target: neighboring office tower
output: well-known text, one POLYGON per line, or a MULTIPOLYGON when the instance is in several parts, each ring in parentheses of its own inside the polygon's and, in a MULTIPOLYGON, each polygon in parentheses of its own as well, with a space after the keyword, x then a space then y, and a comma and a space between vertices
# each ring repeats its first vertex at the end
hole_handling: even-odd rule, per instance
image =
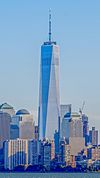
POLYGON ((11 117, 8 113, 2 112, 0 110, 0 166, 2 166, 4 161, 3 151, 3 147, 4 141, 11 139, 10 138, 10 123, 11 117))
POLYGON ((37 163, 40 163, 38 164, 43 166, 43 164, 45 168, 50 169, 50 166, 51 162, 55 157, 55 148, 54 141, 43 140, 45 141, 41 141, 37 142, 39 143, 38 147, 39 145, 38 150, 39 148, 38 153, 39 157, 38 161, 40 161, 37 163))
MULTIPOLYGON (((96 146, 97 147, 93 146, 92 148, 92 160, 99 160, 100 161, 100 145, 96 146)), ((100 167, 100 162, 99 164, 100 167)))
POLYGON ((71 150, 71 155, 76 156, 79 152, 85 148, 85 138, 83 136, 83 124, 82 119, 80 114, 76 113, 72 113, 71 115, 70 130, 70 134, 69 143, 71 150))
POLYGON ((92 145, 98 145, 98 130, 95 130, 95 127, 92 127, 92 130, 89 131, 89 140, 92 145))
POLYGON ((20 121, 19 126, 19 138, 22 139, 34 139, 34 125, 33 116, 31 115, 29 116, 25 118, 24 117, 22 121, 20 121))
POLYGON ((53 141, 50 142, 46 141, 48 142, 44 143, 44 152, 43 153, 44 159, 43 163, 44 161, 44 166, 46 169, 50 169, 50 164, 52 159, 53 160, 55 156, 54 152, 55 154, 54 143, 53 141))
POLYGON ((71 113, 71 104, 66 104, 68 105, 62 104, 60 106, 60 110, 61 122, 63 118, 66 113, 71 113))
POLYGON ((55 157, 57 158, 59 154, 59 132, 56 130, 55 129, 54 138, 55 150, 55 157))
POLYGON ((11 117, 8 113, 2 112, 0 110, 0 149, 4 148, 3 147, 3 142, 10 139, 10 125, 11 117))
POLYGON ((27 121, 29 116, 30 118, 30 114, 29 111, 28 111, 25 109, 21 109, 19 110, 15 113, 17 114, 11 117, 10 130, 10 139, 15 139, 19 138, 19 125, 22 120, 23 122, 23 119, 27 117, 27 121))
POLYGON ((25 139, 33 139, 34 137, 34 124, 33 115, 32 115, 25 109, 20 109, 22 110, 18 110, 16 113, 16 115, 15 115, 11 118, 10 133, 10 139, 18 139, 16 138, 25 139))
POLYGON ((68 166, 69 164, 70 166, 70 145, 66 144, 66 140, 65 142, 64 140, 60 142, 60 151, 59 149, 60 155, 60 161, 59 159, 60 163, 61 163, 68 166))
POLYGON ((89 141, 89 131, 88 118, 85 114, 82 114, 82 118, 83 126, 83 136, 85 139, 85 144, 87 147, 87 145, 89 141))
POLYGON ((71 115, 70 128, 70 137, 83 137, 83 126, 82 119, 80 115, 81 114, 76 113, 72 113, 71 115))
POLYGON ((62 120, 61 129, 61 140, 65 139, 67 144, 69 144, 70 131, 70 127, 71 115, 70 113, 66 113, 63 118, 62 120))
POLYGON ((29 140, 28 147, 28 151, 29 149, 28 154, 29 152, 28 160, 28 164, 31 165, 38 165, 38 141, 36 140, 29 140))
POLYGON ((60 107, 60 138, 62 138, 62 123, 63 125, 62 121, 65 115, 68 114, 70 115, 71 113, 71 104, 64 105, 66 104, 61 104, 60 107))
POLYGON ((52 41, 51 40, 51 14, 49 14, 49 41, 44 43, 41 48, 41 58, 40 75, 40 79, 39 98, 39 104, 38 117, 39 135, 39 139, 43 140, 45 138, 51 139, 52 141, 54 134, 55 130, 58 130, 58 119, 60 115, 59 102, 59 57, 59 46, 55 44, 57 43, 52 41))

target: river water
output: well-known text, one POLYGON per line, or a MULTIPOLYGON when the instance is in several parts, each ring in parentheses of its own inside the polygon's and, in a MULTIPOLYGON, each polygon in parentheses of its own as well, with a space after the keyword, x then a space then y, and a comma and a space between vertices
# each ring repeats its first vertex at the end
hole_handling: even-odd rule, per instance
POLYGON ((0 173, 0 178, 100 178, 100 173, 0 173))

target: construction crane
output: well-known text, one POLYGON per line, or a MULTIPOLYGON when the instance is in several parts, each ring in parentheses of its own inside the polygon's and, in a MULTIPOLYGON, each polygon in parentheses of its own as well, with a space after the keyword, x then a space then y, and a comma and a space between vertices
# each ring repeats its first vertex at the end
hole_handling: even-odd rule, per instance
POLYGON ((85 101, 83 101, 82 108, 79 108, 79 113, 82 115, 85 104, 85 101))

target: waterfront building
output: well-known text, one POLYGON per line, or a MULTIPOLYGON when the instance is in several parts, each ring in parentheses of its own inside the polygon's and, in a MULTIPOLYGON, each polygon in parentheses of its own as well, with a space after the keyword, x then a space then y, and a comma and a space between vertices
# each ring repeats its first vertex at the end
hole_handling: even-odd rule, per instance
POLYGON ((44 163, 44 145, 45 141, 40 141, 39 139, 38 144, 38 163, 39 165, 43 165, 44 163))
POLYGON ((13 140, 5 141, 4 146, 4 167, 5 169, 14 170, 14 168, 20 165, 26 165, 27 167, 28 163, 28 140, 22 139, 16 139, 18 140, 13 140))
POLYGON ((60 160, 59 160, 62 165, 66 165, 66 166, 70 165, 70 145, 66 144, 66 141, 64 140, 60 142, 60 146, 59 150, 60 156, 60 160))
POLYGON ((54 134, 54 138, 55 150, 55 157, 57 158, 59 154, 59 132, 56 130, 54 134))
POLYGON ((38 141, 36 140, 29 140, 28 145, 28 164, 31 165, 38 165, 38 141))
POLYGON ((87 159, 90 160, 95 161, 100 160, 100 145, 96 146, 88 145, 87 150, 87 159))
POLYGON ((100 145, 96 146, 97 147, 93 146, 92 149, 92 160, 95 161, 99 160, 100 162, 100 145))
POLYGON ((87 148, 87 159, 90 160, 92 159, 92 145, 88 145, 87 148))
POLYGON ((42 140, 45 138, 47 138, 51 140, 53 139, 55 130, 58 130, 58 122, 60 115, 59 96, 59 60, 60 56, 59 51, 59 46, 55 43, 57 42, 52 41, 51 36, 51 14, 49 14, 49 41, 44 43, 41 47, 41 55, 40 74, 40 81, 39 96, 39 100, 38 119, 39 135, 39 139, 42 140))
POLYGON ((51 157, 51 144, 47 142, 44 144, 44 158, 43 163, 44 161, 44 166, 48 169, 50 169, 51 157))
POLYGON ((51 159, 52 161, 55 157, 55 147, 54 140, 52 140, 50 141, 51 147, 51 159))
POLYGON ((89 140, 92 145, 98 145, 98 130, 95 130, 95 127, 92 127, 92 130, 89 131, 89 140))
POLYGON ((50 169, 51 161, 52 160, 54 159, 55 155, 54 142, 52 141, 48 142, 48 141, 44 143, 44 147, 43 154, 44 152, 43 156, 44 154, 43 158, 44 156, 43 161, 43 163, 44 167, 48 170, 50 169))
POLYGON ((39 141, 38 144, 38 149, 39 163, 37 164, 44 166, 48 171, 50 168, 51 162, 55 157, 55 147, 53 139, 52 141, 46 140, 42 140, 44 141, 39 141))
POLYGON ((70 158, 70 164, 72 168, 75 168, 76 166, 75 155, 71 155, 70 158))

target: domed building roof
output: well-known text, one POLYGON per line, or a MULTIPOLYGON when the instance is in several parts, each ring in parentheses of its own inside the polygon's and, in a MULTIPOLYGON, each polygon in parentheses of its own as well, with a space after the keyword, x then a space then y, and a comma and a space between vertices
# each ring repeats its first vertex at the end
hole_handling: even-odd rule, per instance
POLYGON ((29 115, 30 114, 29 111, 28 111, 25 109, 21 109, 17 111, 16 114, 17 115, 29 115))

